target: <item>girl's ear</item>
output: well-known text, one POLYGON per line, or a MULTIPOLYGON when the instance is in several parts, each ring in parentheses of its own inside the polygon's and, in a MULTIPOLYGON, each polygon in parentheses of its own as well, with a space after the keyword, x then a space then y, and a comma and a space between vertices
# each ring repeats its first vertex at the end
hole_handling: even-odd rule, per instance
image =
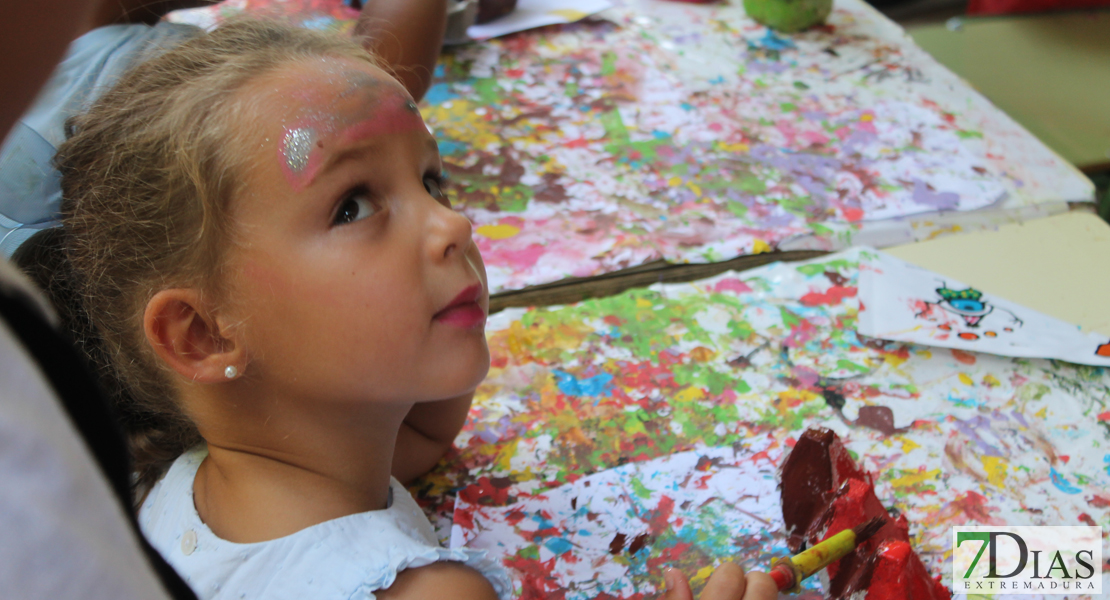
POLYGON ((144 330, 147 338, 160 358, 175 371, 188 380, 205 383, 214 383, 228 380, 230 375, 243 371, 245 357, 242 346, 228 332, 221 329, 215 315, 210 313, 196 290, 176 288, 159 291, 148 302, 144 315, 144 330))

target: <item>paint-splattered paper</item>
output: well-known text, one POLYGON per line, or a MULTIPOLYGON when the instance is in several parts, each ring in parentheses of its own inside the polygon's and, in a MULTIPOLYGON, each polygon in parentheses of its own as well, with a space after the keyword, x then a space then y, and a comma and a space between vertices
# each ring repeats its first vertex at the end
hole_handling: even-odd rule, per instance
MULTIPOLYGON (((488 332, 493 364, 488 379, 477 392, 471 418, 446 462, 413 489, 440 518, 443 537, 451 530, 453 497, 496 496, 507 518, 513 500, 527 502, 547 492, 610 469, 706 448, 765 448, 774 464, 808 426, 833 428, 876 479, 878 498, 910 519, 912 540, 931 571, 950 579, 950 526, 964 524, 1110 524, 1110 373, 1107 369, 1040 359, 1016 358, 858 337, 858 263, 875 253, 853 250, 804 263, 779 264, 688 284, 660 285, 568 306, 507 311, 491 316, 488 332)), ((588 581, 566 582, 555 569, 578 558, 576 547, 557 557, 543 553, 539 544, 511 546, 505 557, 524 599, 545 597, 530 581, 562 581, 568 598, 593 597, 588 581)), ((737 545, 734 559, 758 565, 783 542, 780 519, 759 530, 762 547, 737 545)), ((718 559, 727 540, 707 528, 706 538, 694 543, 695 564, 679 564, 692 576, 718 559)), ((645 545, 644 565, 661 565, 662 551, 645 545)))
MULTIPOLYGON (((447 52, 421 110, 437 136, 453 184, 448 194, 474 223, 494 292, 618 270, 661 258, 677 262, 715 261, 777 248, 840 248, 852 243, 884 245, 974 225, 988 227, 1016 218, 1068 209, 1066 202, 1092 199, 1090 182, 912 43, 903 31, 860 0, 837 0, 828 26, 793 35, 776 35, 746 17, 738 0, 703 5, 655 0, 613 0, 614 7, 593 19, 513 35, 447 52), (939 211, 969 215, 934 220, 939 211)), ((209 22, 230 11, 282 12, 308 27, 349 31, 354 12, 335 0, 229 0, 202 13, 209 22)))
POLYGON ((604 470, 556 488, 516 497, 500 492, 493 483, 469 487, 456 499, 451 545, 484 548, 497 555, 512 556, 534 553, 537 563, 551 567, 527 573, 522 585, 535 594, 550 594, 573 589, 573 597, 596 598, 603 594, 624 598, 661 594, 660 572, 665 565, 682 568, 695 576, 695 585, 705 580, 715 561, 746 553, 752 568, 789 550, 768 531, 782 527, 774 469, 779 451, 767 452, 771 440, 765 437, 732 447, 699 449, 604 470))
POLYGON ((511 13, 488 23, 472 25, 466 32, 472 39, 488 39, 543 26, 570 23, 611 7, 611 3, 606 0, 519 0, 511 13))
POLYGON ((861 265, 859 293, 862 307, 858 317, 858 333, 875 338, 1019 357, 1050 358, 1098 366, 1110 366, 1110 340, 1097 334, 1083 332, 1076 326, 983 292, 960 282, 937 274, 881 252, 875 252, 872 259, 861 265))
POLYGON ((796 239, 835 247, 860 236, 870 223, 922 214, 1007 206, 1029 197, 1039 202, 1090 197, 1089 183, 1035 140, 999 149, 996 140, 1013 139, 1016 126, 912 44, 901 30, 861 3, 839 1, 827 27, 789 36, 777 35, 747 19, 738 3, 701 6, 669 2, 627 2, 601 15, 609 18, 463 48, 443 60, 443 72, 426 99, 425 117, 436 133, 455 185, 453 199, 474 222, 494 290, 518 288, 572 276, 591 276, 661 258, 677 262, 705 262, 765 251, 796 239))

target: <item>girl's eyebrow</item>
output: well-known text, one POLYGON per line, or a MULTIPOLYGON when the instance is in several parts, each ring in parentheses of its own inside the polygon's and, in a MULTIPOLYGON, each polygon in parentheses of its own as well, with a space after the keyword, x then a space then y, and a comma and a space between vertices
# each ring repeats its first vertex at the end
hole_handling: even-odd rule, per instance
MULTIPOLYGON (((379 145, 381 135, 400 133, 426 127, 415 104, 407 96, 396 94, 383 99, 380 105, 367 117, 348 125, 334 136, 339 149, 324 157, 321 165, 305 174, 308 179, 304 186, 310 185, 321 175, 329 171, 338 163, 348 158, 352 152, 360 152, 379 145)), ((311 152, 316 155, 321 150, 318 144, 311 152)))

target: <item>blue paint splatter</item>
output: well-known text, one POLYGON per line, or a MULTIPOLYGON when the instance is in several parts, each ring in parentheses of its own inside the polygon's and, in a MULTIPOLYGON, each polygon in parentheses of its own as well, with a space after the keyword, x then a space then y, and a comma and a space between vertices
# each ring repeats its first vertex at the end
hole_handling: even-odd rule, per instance
POLYGON ((532 520, 536 522, 538 530, 542 530, 552 528, 556 525, 553 522, 545 518, 541 514, 537 513, 531 516, 532 520))
POLYGON ((609 387, 613 377, 610 373, 602 373, 586 379, 579 379, 568 373, 558 370, 554 370, 557 386, 561 392, 567 395, 576 397, 589 396, 610 395, 609 387))
POLYGON ((757 42, 764 47, 771 50, 782 50, 796 48, 795 44, 790 40, 778 37, 771 29, 768 29, 764 37, 757 42))
POLYGON ((721 84, 725 83, 725 78, 724 80, 723 76, 718 75, 718 76, 710 80, 709 79, 709 83, 714 84, 721 84))
POLYGON ((451 91, 450 87, 445 83, 438 83, 431 86, 424 97, 429 104, 436 105, 444 102, 458 97, 458 95, 451 91))
POLYGON ((334 18, 327 16, 321 16, 305 20, 301 24, 305 29, 322 30, 326 30, 332 27, 336 21, 334 18))
POLYGON ((654 139, 669 139, 672 135, 663 131, 657 130, 653 130, 652 133, 654 139))
POLYGON ((1108 464, 1105 468, 1107 474, 1110 474, 1110 454, 1106 454, 1108 455, 1104 455, 1104 462, 1108 464))
POLYGON ((447 140, 438 140, 437 142, 440 154, 443 156, 448 156, 464 152, 468 146, 458 142, 447 140))
POLYGON ((1079 494, 1082 490, 1074 487, 1059 473, 1053 468, 1051 468, 1050 473, 1052 483, 1061 491, 1068 494, 1079 494))
POLYGON ((544 544, 546 548, 556 555, 561 555, 573 549, 573 546, 567 539, 560 537, 558 538, 549 538, 544 544))

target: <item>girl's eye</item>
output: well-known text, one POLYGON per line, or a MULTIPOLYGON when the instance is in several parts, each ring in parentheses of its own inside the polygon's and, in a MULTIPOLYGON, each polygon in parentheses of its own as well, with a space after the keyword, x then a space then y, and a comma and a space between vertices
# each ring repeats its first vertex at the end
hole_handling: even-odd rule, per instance
POLYGON ((428 175, 422 180, 427 191, 432 198, 438 201, 444 201, 445 195, 442 189, 442 179, 438 176, 428 175))
POLYGON ((364 188, 358 188, 349 193, 346 199, 341 204, 334 220, 335 225, 347 224, 370 217, 378 211, 372 201, 368 190, 364 188))

